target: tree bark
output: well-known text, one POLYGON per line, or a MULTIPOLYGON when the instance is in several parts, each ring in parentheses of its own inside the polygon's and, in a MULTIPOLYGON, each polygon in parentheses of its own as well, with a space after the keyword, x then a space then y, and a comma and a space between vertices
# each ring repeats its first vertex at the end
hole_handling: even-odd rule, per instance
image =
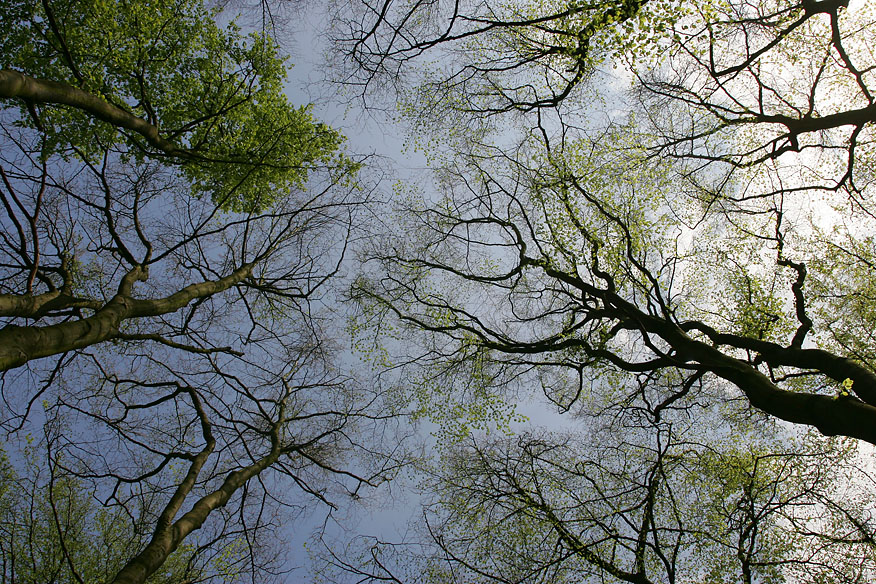
POLYGON ((37 319, 41 318, 52 311, 63 310, 73 308, 86 308, 98 311, 102 306, 101 302, 85 298, 79 298, 65 294, 58 290, 53 291, 34 295, 0 294, 0 317, 19 317, 37 319))
POLYGON ((18 98, 30 103, 47 103, 70 106, 81 110, 96 118, 120 128, 130 130, 142 136, 152 146, 169 156, 180 157, 190 157, 190 152, 161 137, 159 133, 159 128, 140 118, 108 102, 93 94, 68 84, 50 80, 31 77, 17 71, 2 69, 0 73, 0 98, 18 98))
POLYGON ((270 453, 249 466, 228 474, 220 488, 200 498, 189 511, 173 524, 157 531, 144 550, 127 563, 112 581, 112 584, 141 584, 163 565, 167 559, 190 533, 200 528, 212 511, 227 504, 232 495, 248 481, 276 462, 281 454, 279 444, 275 442, 270 453))
MULTIPOLYGON (((121 284, 119 293, 91 316, 78 320, 45 326, 24 326, 8 325, 0 330, 0 372, 20 366, 33 359, 50 356, 82 348, 115 338, 119 333, 119 327, 124 320, 172 313, 184 307, 193 300, 217 294, 241 282, 252 274, 253 264, 245 264, 230 274, 218 280, 192 284, 165 298, 153 299, 135 299, 131 295, 132 282, 121 284)), ((145 270, 136 267, 124 279, 145 280, 145 270)))
POLYGON ((834 397, 781 389, 752 364, 727 355, 714 346, 690 337, 684 329, 667 318, 650 315, 611 291, 603 290, 543 263, 530 259, 527 263, 538 265, 550 276, 576 287, 586 295, 600 300, 613 318, 630 321, 633 329, 658 336, 674 349, 678 360, 696 366, 736 385, 745 395, 752 406, 787 422, 813 426, 826 435, 848 436, 876 444, 876 404, 867 403, 876 390, 873 385, 876 376, 854 362, 817 349, 789 349, 776 344, 732 335, 721 335, 698 323, 684 323, 689 327, 703 331, 713 342, 760 353, 767 361, 777 365, 789 365, 806 369, 813 369, 828 377, 838 381, 848 378, 853 380, 852 390, 858 392, 862 399, 851 397, 834 397))

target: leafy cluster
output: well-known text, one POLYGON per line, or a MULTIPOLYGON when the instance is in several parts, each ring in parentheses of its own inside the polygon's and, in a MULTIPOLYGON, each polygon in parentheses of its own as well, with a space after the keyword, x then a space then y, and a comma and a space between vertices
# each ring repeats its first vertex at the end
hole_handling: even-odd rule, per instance
MULTIPOLYGON (((4 543, 0 547, 0 577, 6 581, 33 584, 56 581, 67 582, 105 582, 110 580, 128 560, 131 548, 141 547, 149 536, 145 526, 130 526, 131 518, 121 507, 109 508, 100 505, 83 482, 60 469, 53 461, 40 461, 38 452, 44 447, 28 435, 26 447, 21 451, 13 450, 22 468, 16 468, 5 450, 0 447, 0 534, 4 543)), ((183 546, 155 573, 150 582, 171 584, 198 579, 204 575, 203 567, 193 562, 194 546, 183 546)))
POLYGON ((156 148, 155 140, 116 125, 81 108, 40 107, 37 111, 29 101, 20 102, 20 122, 42 129, 47 139, 44 155, 55 151, 91 160, 105 148, 117 145, 133 158, 156 157, 181 166, 195 196, 207 196, 224 209, 235 211, 257 211, 269 207, 278 196, 305 185, 310 167, 336 167, 341 175, 355 169, 356 164, 336 153, 344 140, 338 132, 313 120, 308 106, 292 107, 284 93, 286 65, 271 37, 257 33, 245 35, 232 23, 223 29, 215 22, 216 12, 207 10, 199 0, 164 0, 152 3, 78 0, 40 3, 24 0, 4 3, 0 17, 12 33, 0 40, 0 60, 9 68, 36 79, 49 81, 69 90, 76 88, 116 109, 145 121, 165 143, 156 148))

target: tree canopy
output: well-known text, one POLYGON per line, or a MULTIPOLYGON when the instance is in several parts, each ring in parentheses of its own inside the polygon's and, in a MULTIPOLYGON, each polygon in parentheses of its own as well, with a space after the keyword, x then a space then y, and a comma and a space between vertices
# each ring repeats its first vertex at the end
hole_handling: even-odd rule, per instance
MULTIPOLYGON (((679 7, 677 24, 650 27, 657 16, 620 19, 621 4, 578 5, 555 13, 553 5, 492 8, 489 3, 461 4, 448 24, 439 18, 440 6, 423 3, 397 14, 392 4, 366 11, 364 33, 348 49, 367 79, 383 71, 362 55, 394 57, 400 70, 428 47, 452 44, 447 62, 425 74, 423 87, 453 87, 479 104, 442 94, 434 98, 455 115, 434 122, 440 129, 487 116, 487 126, 445 137, 437 158, 440 200, 400 202, 402 229, 386 238, 369 256, 372 266, 382 265, 383 276, 364 277, 356 295, 438 340, 437 359, 469 359, 476 354, 504 369, 537 372, 552 370, 563 380, 542 384, 565 408, 601 377, 605 368, 635 376, 676 372, 693 383, 706 375, 734 384, 753 406, 786 421, 814 426, 827 435, 850 435, 874 444, 875 384, 860 300, 866 296, 871 213, 869 168, 871 115, 868 7, 852 11, 828 2, 761 6, 731 3, 679 7), (563 90, 542 107, 539 91, 572 65, 557 66, 550 58, 568 35, 558 23, 577 28, 580 10, 598 24, 604 49, 592 64, 624 65, 633 78, 631 93, 609 109, 584 100, 599 97, 593 79, 605 74, 594 69, 577 97, 563 90), (496 36, 522 38, 512 66, 499 63, 489 55, 496 36), (543 86, 498 82, 481 61, 493 62, 497 75, 541 75, 543 86), (494 91, 456 87, 465 76, 497 87, 494 91), (807 63, 785 67, 784 60, 792 52, 807 55, 807 63), (409 34, 390 35, 393 44, 382 44, 381 30, 400 28, 409 34), (502 126, 497 117, 512 110, 515 127, 502 126), (534 36, 554 50, 534 51, 534 36)), ((658 4, 647 9, 658 15, 671 7, 658 4)))
POLYGON ((403 455, 372 440, 371 432, 391 433, 396 409, 384 402, 383 389, 364 385, 337 360, 336 332, 325 303, 369 195, 366 181, 353 175, 358 165, 341 150, 342 135, 312 118, 308 107, 293 107, 282 92, 287 68, 273 40, 262 34, 245 35, 233 24, 221 28, 201 2, 45 2, 4 2, 0 16, 8 34, 2 36, 0 163, 0 381, 2 427, 7 443, 0 494, 1 563, 3 581, 241 581, 271 581, 290 569, 272 538, 314 504, 332 508, 332 498, 385 482, 403 455), (37 437, 20 447, 25 432, 37 437))
MULTIPOLYGON (((874 58, 872 5, 841 2, 413 2, 339 3, 335 35, 341 82, 361 89, 366 104, 394 98, 417 146, 428 150, 434 172, 431 186, 399 185, 394 210, 396 223, 363 254, 363 273, 350 294, 360 305, 359 342, 411 378, 427 414, 456 402, 476 413, 508 418, 507 409, 481 407, 485 401, 515 402, 537 390, 569 418, 570 433, 546 432, 503 441, 470 425, 450 427, 446 458, 427 469, 434 507, 418 549, 371 544, 364 568, 334 557, 333 564, 369 579, 406 581, 404 565, 413 563, 441 582, 667 581, 698 580, 863 582, 873 577, 870 503, 817 493, 801 465, 836 466, 838 453, 876 445, 876 367, 872 357, 873 201, 874 58), (698 515, 707 501, 720 502, 711 516, 698 515), (726 468, 738 468, 749 478, 731 477, 726 468)), ((852 458, 849 473, 826 479, 837 490, 871 483, 863 459, 852 458)))
POLYGON ((320 579, 339 582, 678 582, 697 581, 862 583, 876 579, 872 449, 876 442, 873 149, 876 26, 872 5, 843 0, 563 0, 539 2, 476 0, 338 0, 332 4, 333 78, 366 107, 388 107, 428 158, 431 179, 398 180, 383 201, 370 199, 369 177, 342 147, 344 138, 283 95, 287 66, 268 30, 249 34, 199 1, 29 0, 2 4, 0 92, 0 426, 8 439, 0 465, 0 551, 4 580, 282 581, 285 529, 314 504, 330 510, 408 469, 420 480, 423 519, 399 542, 364 535, 321 550, 320 579), (432 423, 429 455, 414 459, 407 451, 408 416, 432 423), (558 414, 552 428, 534 427, 516 407, 536 399, 558 414), (340 339, 347 334, 366 367, 352 367, 340 339), (343 295, 355 313, 351 318, 334 304, 343 295), (98 554, 88 542, 113 541, 98 554))
MULTIPOLYGON (((0 546, 3 581, 31 583, 54 582, 104 582, 110 580, 124 565, 129 558, 131 549, 143 546, 148 540, 147 525, 131 531, 128 527, 126 516, 122 508, 108 508, 97 505, 81 482, 59 470, 57 465, 39 459, 37 443, 30 437, 30 443, 24 447, 24 470, 20 475, 4 452, 0 456, 0 532, 3 542, 0 546)), ((177 583, 199 579, 206 574, 188 561, 195 559, 193 546, 183 546, 151 577, 153 582, 177 583)), ((50 447, 46 454, 53 455, 50 447)))
POLYGON ((224 209, 242 211, 268 208, 279 194, 305 185, 309 167, 342 166, 345 173, 356 166, 337 154, 342 138, 335 130, 314 121, 307 106, 293 107, 282 91, 287 69, 270 37, 255 33, 245 35, 233 24, 222 30, 214 20, 216 14, 197 1, 144 3, 67 1, 66 2, 5 2, 0 15, 10 31, 0 43, 0 54, 7 66, 0 75, 0 97, 13 98, 21 105, 20 122, 43 131, 49 151, 88 159, 99 155, 102 148, 118 145, 135 159, 156 158, 179 165, 195 196, 208 196, 224 209))

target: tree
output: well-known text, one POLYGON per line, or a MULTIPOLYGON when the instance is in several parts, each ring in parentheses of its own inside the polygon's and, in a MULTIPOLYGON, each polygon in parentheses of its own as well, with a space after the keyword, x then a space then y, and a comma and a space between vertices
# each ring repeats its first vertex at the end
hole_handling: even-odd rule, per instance
MULTIPOLYGON (((789 153, 815 150, 838 151, 838 174, 818 177, 831 188, 855 187, 855 158, 870 157, 871 129, 875 113, 872 82, 872 8, 866 5, 850 7, 847 0, 752 2, 587 1, 583 2, 494 3, 487 1, 446 2, 365 0, 337 3, 334 34, 339 81, 361 89, 359 95, 380 94, 379 88, 388 85, 401 94, 414 117, 440 123, 441 118, 486 118, 510 113, 540 111, 547 116, 564 104, 596 99, 613 77, 610 67, 623 67, 635 78, 641 98, 657 108, 651 121, 659 128, 653 154, 691 160, 696 164, 715 162, 748 168, 789 153)), ((863 170, 861 189, 870 183, 869 174, 863 170)))
POLYGON ((691 581, 754 582, 868 582, 874 569, 872 518, 869 512, 872 480, 850 440, 822 439, 811 433, 797 440, 771 425, 757 427, 741 417, 728 425, 725 419, 705 432, 699 422, 720 415, 707 405, 690 404, 667 412, 657 422, 653 406, 639 400, 610 410, 610 417, 587 418, 586 431, 525 433, 515 437, 473 438, 445 449, 426 477, 424 523, 409 542, 392 544, 364 537, 346 559, 337 554, 330 559, 329 581, 343 582, 351 571, 363 581, 509 583, 621 582, 640 583, 691 581), (727 431, 744 433, 745 441, 728 439, 727 431), (834 486, 851 481, 840 495, 834 486), (358 552, 358 562, 348 559, 358 552))
MULTIPOLYGON (((578 120, 574 106, 553 101, 555 118, 530 101, 510 100, 515 110, 535 110, 512 143, 482 130, 447 139, 446 154, 440 157, 439 189, 446 195, 437 205, 414 203, 405 214, 404 236, 391 236, 370 255, 385 275, 362 279, 356 297, 387 310, 415 329, 437 333, 442 347, 434 355, 461 361, 476 355, 521 372, 556 370, 566 376, 557 400, 566 406, 606 369, 634 375, 669 369, 692 381, 708 375, 733 383, 754 407, 786 421, 814 426, 827 435, 849 435, 872 443, 876 382, 863 333, 871 241, 861 237, 870 221, 868 179, 840 178, 825 187, 833 149, 847 153, 849 169, 867 152, 869 118, 857 118, 850 139, 838 145, 826 130, 845 131, 850 113, 829 113, 814 107, 821 102, 821 80, 831 66, 847 72, 851 85, 836 72, 834 84, 868 95, 869 61, 855 64, 848 59, 819 60, 812 86, 767 87, 765 79, 781 74, 764 60, 775 51, 866 57, 858 43, 865 27, 846 32, 839 8, 819 3, 786 7, 778 12, 790 31, 775 26, 776 42, 751 34, 741 51, 749 56, 742 69, 760 75, 722 84, 724 98, 713 90, 687 89, 703 98, 695 104, 679 96, 695 72, 659 95, 667 102, 601 128, 578 120), (822 175, 809 158, 782 146, 789 138, 780 131, 762 143, 759 124, 778 125, 800 137, 796 123, 768 112, 767 102, 730 114, 720 106, 732 90, 772 96, 788 106, 797 94, 812 95, 813 108, 799 112, 799 119, 822 119, 813 147, 827 151, 822 175), (829 25, 837 34, 825 37, 794 36, 807 26, 829 25), (729 153, 747 143, 745 154, 710 154, 710 140, 729 153), (826 210, 856 221, 825 225, 826 210), (684 140, 656 132, 662 124, 684 134, 684 140), (818 196, 825 196, 824 212, 812 210, 818 196), (758 127, 749 133, 737 128, 747 124, 758 127), (690 125, 675 123, 687 115, 690 125)), ((749 9, 730 4, 723 11, 682 9, 681 28, 697 18, 714 18, 697 35, 635 38, 636 26, 608 27, 633 43, 653 43, 678 60, 688 53, 688 69, 734 61, 729 31, 707 44, 709 30, 732 29, 742 38, 748 26, 760 30, 775 20, 770 14, 741 18, 735 11, 749 9), (705 53, 712 61, 690 60, 705 53)), ((459 25, 485 27, 471 34, 504 34, 501 22, 458 16, 459 25)), ((530 20, 509 24, 524 40, 541 29, 530 20)), ((471 108, 464 104, 460 116, 494 114, 503 108, 471 108)), ((670 60, 652 76, 673 75, 682 66, 670 60)), ((658 82, 637 85, 639 94, 655 94, 658 82)), ((543 55, 519 66, 550 67, 543 55)), ((826 101, 824 108, 841 108, 857 100, 826 101)), ((372 33, 355 45, 360 53, 374 37, 372 33)), ((473 91, 474 99, 494 99, 492 93, 473 91)), ((374 30, 380 31, 390 16, 381 16, 374 30)), ((850 26, 866 16, 849 16, 850 26)), ((456 37, 445 30, 440 42, 456 37)))
POLYGON ((268 208, 277 195, 305 184, 309 168, 330 164, 353 166, 341 157, 333 159, 342 139, 337 132, 312 120, 307 107, 293 108, 281 91, 286 69, 271 38, 256 34, 244 37, 234 25, 222 31, 202 4, 194 1, 163 2, 153 6, 125 6, 87 2, 19 2, 5 3, 3 16, 11 31, 0 46, 0 53, 11 67, 0 74, 0 97, 14 99, 21 105, 20 121, 47 134, 47 149, 88 158, 106 146, 118 144, 138 160, 148 157, 179 165, 195 196, 209 196, 224 209, 242 211, 268 208))
MULTIPOLYGON (((434 171, 433 189, 399 186, 393 226, 363 256, 363 273, 350 294, 362 309, 356 331, 362 345, 382 350, 432 409, 461 403, 476 410, 493 399, 514 403, 537 388, 561 411, 621 435, 608 445, 632 460, 628 469, 601 460, 607 443, 570 436, 538 435, 507 441, 487 438, 468 427, 433 484, 441 491, 423 547, 413 554, 437 581, 625 581, 830 579, 851 582, 869 579, 873 524, 861 499, 844 506, 804 478, 809 461, 829 467, 848 442, 803 438, 811 429, 876 445, 872 289, 874 259, 872 189, 873 77, 872 8, 836 2, 459 3, 366 1, 337 11, 341 80, 368 91, 390 80, 418 144, 429 148, 434 171), (688 494, 699 482, 716 515, 704 530, 688 494), (702 573, 692 561, 697 549, 716 561, 714 574, 702 573), (715 435, 744 446, 718 444, 715 435)), ((335 557, 332 562, 372 580, 404 580, 387 546, 375 545, 357 561, 335 557)), ((842 489, 871 481, 860 469, 823 479, 842 489)))
MULTIPOLYGON (((127 560, 131 547, 139 547, 146 544, 147 529, 127 530, 128 518, 120 508, 98 508, 77 479, 61 472, 52 460, 38 461, 37 454, 45 446, 28 435, 28 444, 18 458, 24 459, 24 468, 21 472, 12 465, 6 453, 2 453, 2 490, 0 494, 0 530, 3 542, 0 546, 0 562, 3 582, 39 583, 56 581, 83 582, 103 582, 113 577, 127 560)), ((195 568, 193 549, 181 549, 153 576, 152 581, 174 583, 199 581, 205 573, 195 568)))
POLYGON ((847 306, 856 296, 857 280, 831 281, 829 273, 811 274, 797 254, 823 254, 835 249, 840 262, 866 261, 866 243, 848 250, 851 234, 841 234, 842 242, 822 237, 820 231, 791 244, 780 200, 773 216, 727 225, 723 220, 703 221, 696 232, 687 232, 674 220, 684 212, 667 200, 667 190, 677 188, 659 166, 648 164, 646 154, 626 161, 600 154, 597 142, 560 145, 535 137, 519 147, 513 160, 504 149, 481 146, 456 167, 444 169, 442 190, 450 195, 435 208, 419 208, 405 219, 403 238, 390 238, 371 254, 384 267, 383 275, 360 280, 356 297, 377 307, 365 314, 376 319, 388 311, 413 328, 437 333, 430 353, 438 360, 464 361, 476 357, 504 377, 533 376, 553 400, 567 409, 606 373, 626 374, 631 383, 637 376, 669 370, 681 376, 678 388, 656 399, 667 400, 707 375, 734 384, 755 408, 789 422, 812 425, 826 435, 847 435, 873 443, 874 377, 869 363, 834 341, 830 332, 843 333, 847 345, 867 343, 853 336, 863 315, 849 311, 847 323, 831 323, 837 300, 847 306), (766 250, 745 239, 755 233, 766 250), (803 344, 812 333, 821 347, 803 344), (820 285, 804 288, 807 275, 820 285))
MULTIPOLYGON (((369 431, 388 432, 397 410, 383 403, 383 389, 363 386, 336 363, 333 323, 324 303, 351 240, 368 189, 350 174, 358 166, 339 151, 341 135, 311 118, 307 108, 293 108, 281 92, 286 69, 271 39, 258 35, 243 36, 232 24, 223 31, 199 2, 163 2, 140 5, 82 2, 6 2, 0 10, 10 32, 0 43, 6 69, 0 72, 0 94, 4 99, 0 172, 3 212, 0 234, 0 364, 4 430, 11 433, 48 428, 49 470, 68 482, 60 496, 76 507, 89 496, 101 504, 97 512, 81 507, 89 521, 121 516, 128 543, 113 582, 141 582, 168 569, 173 556, 186 549, 188 568, 205 569, 198 579, 250 578, 266 581, 275 576, 281 559, 260 565, 258 549, 283 527, 277 514, 295 518, 302 496, 331 506, 330 496, 387 481, 397 460, 369 441, 369 431)), ((63 570, 85 577, 89 548, 71 545, 63 570)), ((102 529, 96 525, 79 532, 95 537, 102 529)))

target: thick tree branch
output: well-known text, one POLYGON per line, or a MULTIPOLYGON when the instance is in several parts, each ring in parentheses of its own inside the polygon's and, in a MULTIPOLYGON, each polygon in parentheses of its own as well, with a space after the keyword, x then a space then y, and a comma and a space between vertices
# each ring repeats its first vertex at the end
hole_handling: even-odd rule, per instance
POLYGON ((0 71, 0 98, 17 98, 29 103, 46 103, 71 106, 112 125, 135 132, 145 138, 148 143, 166 155, 181 158, 192 158, 194 154, 161 137, 158 127, 108 102, 93 94, 68 84, 50 80, 34 78, 13 70, 4 69, 0 71))
POLYGON ((137 267, 127 274, 120 285, 118 293, 92 316, 79 320, 41 327, 9 325, 0 330, 0 372, 25 364, 31 360, 78 349, 115 338, 118 334, 120 325, 126 319, 146 317, 172 313, 184 307, 193 300, 210 296, 222 292, 243 281, 252 274, 253 264, 246 264, 230 274, 218 280, 192 284, 165 298, 146 300, 131 298, 131 290, 134 280, 146 280, 146 271, 137 267))
POLYGON ((82 308, 94 310, 98 310, 104 305, 100 301, 63 294, 59 289, 41 294, 32 295, 0 294, 0 317, 19 317, 35 319, 39 319, 52 312, 74 308, 82 308))
MULTIPOLYGON (((192 487, 202 466, 212 449, 212 435, 206 422, 203 409, 199 408, 207 439, 207 444, 197 460, 193 462, 185 479, 178 487, 174 495, 163 512, 152 539, 145 549, 126 564, 111 583, 116 584, 142 584, 160 567, 190 533, 200 528, 210 514, 216 509, 225 506, 233 494, 251 479, 278 461, 280 457, 289 447, 284 449, 280 440, 281 426, 284 422, 284 408, 280 407, 279 419, 271 428, 271 449, 266 455, 247 466, 228 474, 220 487, 197 500, 189 511, 184 514, 174 523, 170 523, 178 511, 192 487)), ((196 408, 201 405, 195 400, 196 408)))

